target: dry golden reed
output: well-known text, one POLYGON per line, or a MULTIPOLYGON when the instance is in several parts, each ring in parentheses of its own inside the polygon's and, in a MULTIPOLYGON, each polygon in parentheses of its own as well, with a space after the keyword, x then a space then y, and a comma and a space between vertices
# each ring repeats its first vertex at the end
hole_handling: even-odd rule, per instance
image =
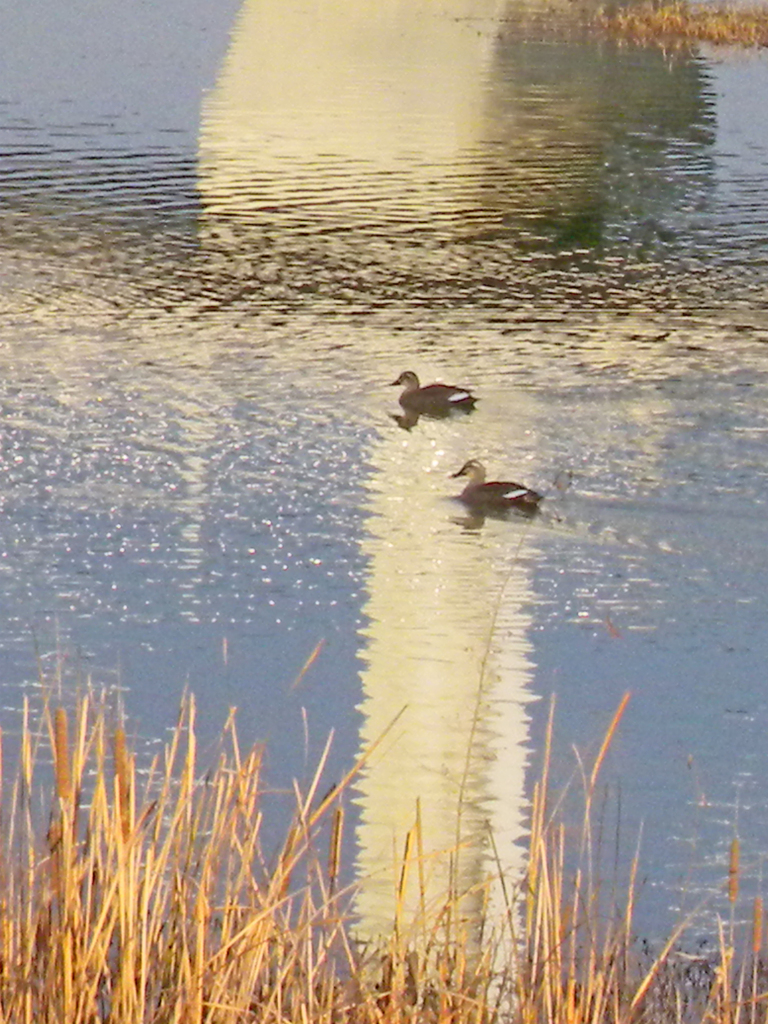
POLYGON ((62 706, 55 709, 54 722, 54 753, 57 788, 57 794, 60 800, 65 801, 69 800, 71 793, 71 784, 69 760, 68 723, 66 711, 62 706))
POLYGON ((116 782, 116 802, 122 831, 123 841, 127 841, 132 831, 133 825, 133 817, 132 798, 133 788, 132 784, 133 774, 131 761, 127 748, 125 730, 121 725, 114 729, 113 742, 115 778, 116 782))
POLYGON ((735 903, 738 897, 739 889, 740 843, 738 837, 734 837, 731 843, 730 850, 728 878, 728 897, 731 904, 735 903))
POLYGON ((605 7, 597 14, 596 23, 599 28, 614 37, 641 44, 657 43, 672 48, 702 42, 718 45, 749 47, 762 47, 768 45, 768 9, 764 6, 751 6, 736 4, 721 5, 705 3, 688 3, 682 0, 671 2, 647 2, 624 7, 605 7))
POLYGON ((327 747, 305 794, 295 788, 295 815, 275 856, 267 858, 260 845, 264 805, 261 748, 241 751, 232 718, 225 726, 214 766, 198 764, 194 699, 186 697, 177 724, 162 754, 139 776, 125 733, 101 699, 86 693, 71 711, 45 709, 44 728, 33 726, 25 706, 18 770, 5 784, 7 798, 0 837, 0 1024, 459 1024, 615 1024, 682 1019, 674 1011, 686 998, 686 1021, 736 1024, 766 1020, 758 963, 763 925, 762 899, 754 902, 751 938, 752 976, 736 969, 734 929, 722 934, 712 982, 698 1005, 668 965, 683 925, 641 969, 632 928, 637 857, 619 897, 599 880, 599 843, 592 818, 600 771, 628 701, 622 700, 591 765, 579 761, 585 811, 578 834, 565 822, 549 783, 553 712, 549 718, 543 764, 533 792, 527 864, 522 879, 478 878, 471 883, 486 909, 491 887, 501 885, 504 911, 498 919, 468 920, 455 871, 441 903, 428 898, 420 806, 400 854, 392 927, 375 949, 356 944, 354 922, 348 915, 349 892, 340 891, 345 792, 360 764, 322 798, 319 794, 327 747), (49 780, 50 814, 40 813, 31 800, 49 780), (409 877, 417 880, 421 895, 415 911, 405 903, 409 877), (39 737, 48 734, 52 765, 41 763, 39 737))
POLYGON ((341 868, 341 853, 344 817, 344 808, 340 806, 334 809, 328 859, 328 873, 329 887, 331 892, 335 891, 338 881, 341 868))
POLYGON ((763 901, 762 897, 758 896, 754 898, 753 906, 752 942, 751 946, 753 954, 758 957, 762 949, 764 917, 763 901))

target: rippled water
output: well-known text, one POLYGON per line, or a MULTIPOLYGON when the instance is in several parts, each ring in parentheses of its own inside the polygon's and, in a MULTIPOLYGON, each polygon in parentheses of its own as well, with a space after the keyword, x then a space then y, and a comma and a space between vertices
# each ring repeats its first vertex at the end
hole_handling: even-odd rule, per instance
MULTIPOLYGON (((768 136, 753 110, 768 75, 764 58, 666 54, 599 41, 496 2, 379 3, 376 13, 273 0, 248 0, 239 11, 201 2, 181 12, 106 7, 95 21, 84 5, 57 12, 42 2, 1 16, 12 53, 0 77, 0 137, 4 154, 0 203, 0 366, 2 506, 0 656, 8 729, 40 649, 44 666, 120 682, 141 736, 163 737, 186 685, 196 692, 206 742, 236 704, 244 741, 266 740, 273 784, 309 774, 330 729, 336 730, 327 781, 339 779, 365 745, 386 737, 358 782, 350 856, 361 876, 385 866, 421 799, 426 833, 436 849, 471 835, 465 882, 487 871, 485 833, 492 827, 505 864, 516 866, 526 818, 527 773, 541 746, 548 695, 557 694, 555 778, 560 785, 573 769, 572 746, 594 750, 623 692, 633 693, 605 778, 620 797, 621 839, 630 857, 642 822, 643 929, 653 935, 709 890, 717 907, 728 843, 737 828, 755 881, 768 843, 765 730, 768 373, 765 262, 768 136), (538 521, 466 523, 449 476, 470 456, 550 494, 538 521), (471 386, 482 399, 472 416, 399 428, 393 378, 405 369, 471 386), (561 470, 575 478, 566 494, 551 487, 561 470), (320 656, 299 681, 303 664, 321 642, 320 656)), ((357 902, 372 929, 387 912, 387 872, 357 902)))

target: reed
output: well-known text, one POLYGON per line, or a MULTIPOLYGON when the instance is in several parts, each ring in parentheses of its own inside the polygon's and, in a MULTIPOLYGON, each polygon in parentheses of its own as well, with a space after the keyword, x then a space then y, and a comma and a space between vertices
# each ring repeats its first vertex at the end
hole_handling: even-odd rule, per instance
MULTIPOLYGON (((551 712, 542 769, 534 789, 527 866, 523 879, 500 879, 507 904, 500 920, 468 919, 455 873, 442 901, 427 900, 419 808, 400 857, 392 933, 375 949, 358 946, 340 885, 344 817, 343 798, 356 768, 326 797, 318 795, 327 749, 305 794, 295 790, 295 813, 278 853, 268 863, 259 842, 265 800, 260 748, 241 752, 233 719, 225 724, 215 765, 200 767, 197 750, 194 699, 185 697, 177 723, 162 754, 140 773, 123 727, 102 697, 86 692, 70 711, 46 707, 40 728, 25 706, 17 769, 0 781, 0 1021, 15 1024, 197 1024, 326 1024, 444 1024, 566 1024, 677 1020, 759 1024, 766 1018, 762 899, 755 900, 740 962, 734 918, 721 929, 718 956, 693 1000, 689 976, 671 961, 682 925, 650 961, 638 955, 632 927, 637 857, 619 894, 601 884, 595 807, 600 770, 627 703, 619 706, 591 765, 581 764, 584 816, 575 839, 562 817, 558 795, 550 793, 551 712), (411 877, 422 893, 415 912, 404 896, 411 877), (41 788, 49 794, 44 814, 34 801, 41 788)), ((738 899, 739 846, 735 840, 723 883, 734 905, 738 899)), ((486 897, 499 878, 472 883, 486 897)))
MULTIPOLYGON (((261 998, 260 1018, 299 1019, 316 1016, 319 992, 327 1001, 336 986, 328 955, 340 926, 330 900, 318 885, 315 841, 326 802, 315 808, 316 780, 307 799, 299 798, 293 827, 272 871, 264 863, 258 842, 261 817, 261 753, 257 748, 242 757, 231 723, 214 770, 201 782, 196 756, 193 699, 186 699, 171 741, 140 783, 122 726, 112 726, 106 705, 88 694, 79 700, 72 717, 61 707, 46 711, 51 767, 39 758, 43 746, 25 708, 18 773, 11 781, 0 843, 0 1020, 18 1022, 53 1022, 234 1021, 254 1019, 254 1003, 261 998), (52 797, 47 831, 32 801, 39 779, 51 779, 52 797), (305 877, 291 898, 286 883, 302 869, 305 877)), ((342 819, 337 816, 331 858, 336 875, 342 819)))
POLYGON ((745 47, 763 47, 768 45, 768 9, 762 5, 689 3, 685 0, 653 1, 624 7, 606 6, 599 11, 596 20, 597 26, 611 36, 643 45, 655 43, 671 49, 702 42, 711 44, 745 47))

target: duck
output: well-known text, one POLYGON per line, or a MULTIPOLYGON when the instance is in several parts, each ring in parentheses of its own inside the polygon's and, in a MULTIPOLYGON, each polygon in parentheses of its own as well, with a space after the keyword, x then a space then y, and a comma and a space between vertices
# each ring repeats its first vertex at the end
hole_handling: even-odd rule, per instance
POLYGON ((530 514, 534 514, 545 496, 516 482, 506 481, 486 482, 486 471, 484 465, 476 459, 470 459, 455 473, 451 474, 452 478, 468 476, 470 480, 457 498, 474 511, 500 511, 514 509, 530 514))
POLYGON ((421 386, 417 374, 412 371, 404 371, 397 379, 391 382, 391 386, 403 385, 404 390, 399 397, 400 404, 407 413, 424 414, 435 417, 448 416, 455 408, 468 413, 473 409, 477 399, 470 391, 464 388, 438 383, 421 386))

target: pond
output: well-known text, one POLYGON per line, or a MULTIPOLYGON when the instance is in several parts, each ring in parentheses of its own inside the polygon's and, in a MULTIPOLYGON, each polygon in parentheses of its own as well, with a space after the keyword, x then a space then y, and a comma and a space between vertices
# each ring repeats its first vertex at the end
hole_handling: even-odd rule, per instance
POLYGON ((497 855, 512 872, 517 867, 552 694, 556 697, 552 784, 562 788, 575 771, 574 746, 589 763, 625 691, 632 695, 604 772, 607 832, 617 832, 624 867, 641 844, 640 930, 654 938, 706 896, 705 934, 723 903, 729 844, 738 833, 751 882, 742 889, 745 916, 768 846, 766 695, 768 572, 768 315, 768 130, 760 105, 768 84, 764 57, 622 46, 586 31, 572 10, 483 0, 380 1, 374 7, 287 0, 89 7, 37 1, 0 15, 8 55, 0 76, 3 154, 0 365, 2 504, 0 654, 6 731, 16 729, 23 693, 36 692, 38 651, 47 677, 72 682, 85 674, 118 687, 142 743, 162 742, 186 687, 194 691, 205 750, 236 705, 242 743, 266 742, 270 781, 278 791, 309 780, 332 730, 325 780, 333 785, 375 744, 349 798, 348 873, 365 880, 356 903, 362 929, 375 934, 391 916, 391 862, 419 808, 429 850, 466 842, 462 880, 479 880, 497 855), (518 480, 548 495, 538 518, 468 518, 450 476, 470 457, 481 458, 493 478, 518 480), (393 380, 404 370, 472 388, 480 400, 473 414, 403 423, 393 380))

